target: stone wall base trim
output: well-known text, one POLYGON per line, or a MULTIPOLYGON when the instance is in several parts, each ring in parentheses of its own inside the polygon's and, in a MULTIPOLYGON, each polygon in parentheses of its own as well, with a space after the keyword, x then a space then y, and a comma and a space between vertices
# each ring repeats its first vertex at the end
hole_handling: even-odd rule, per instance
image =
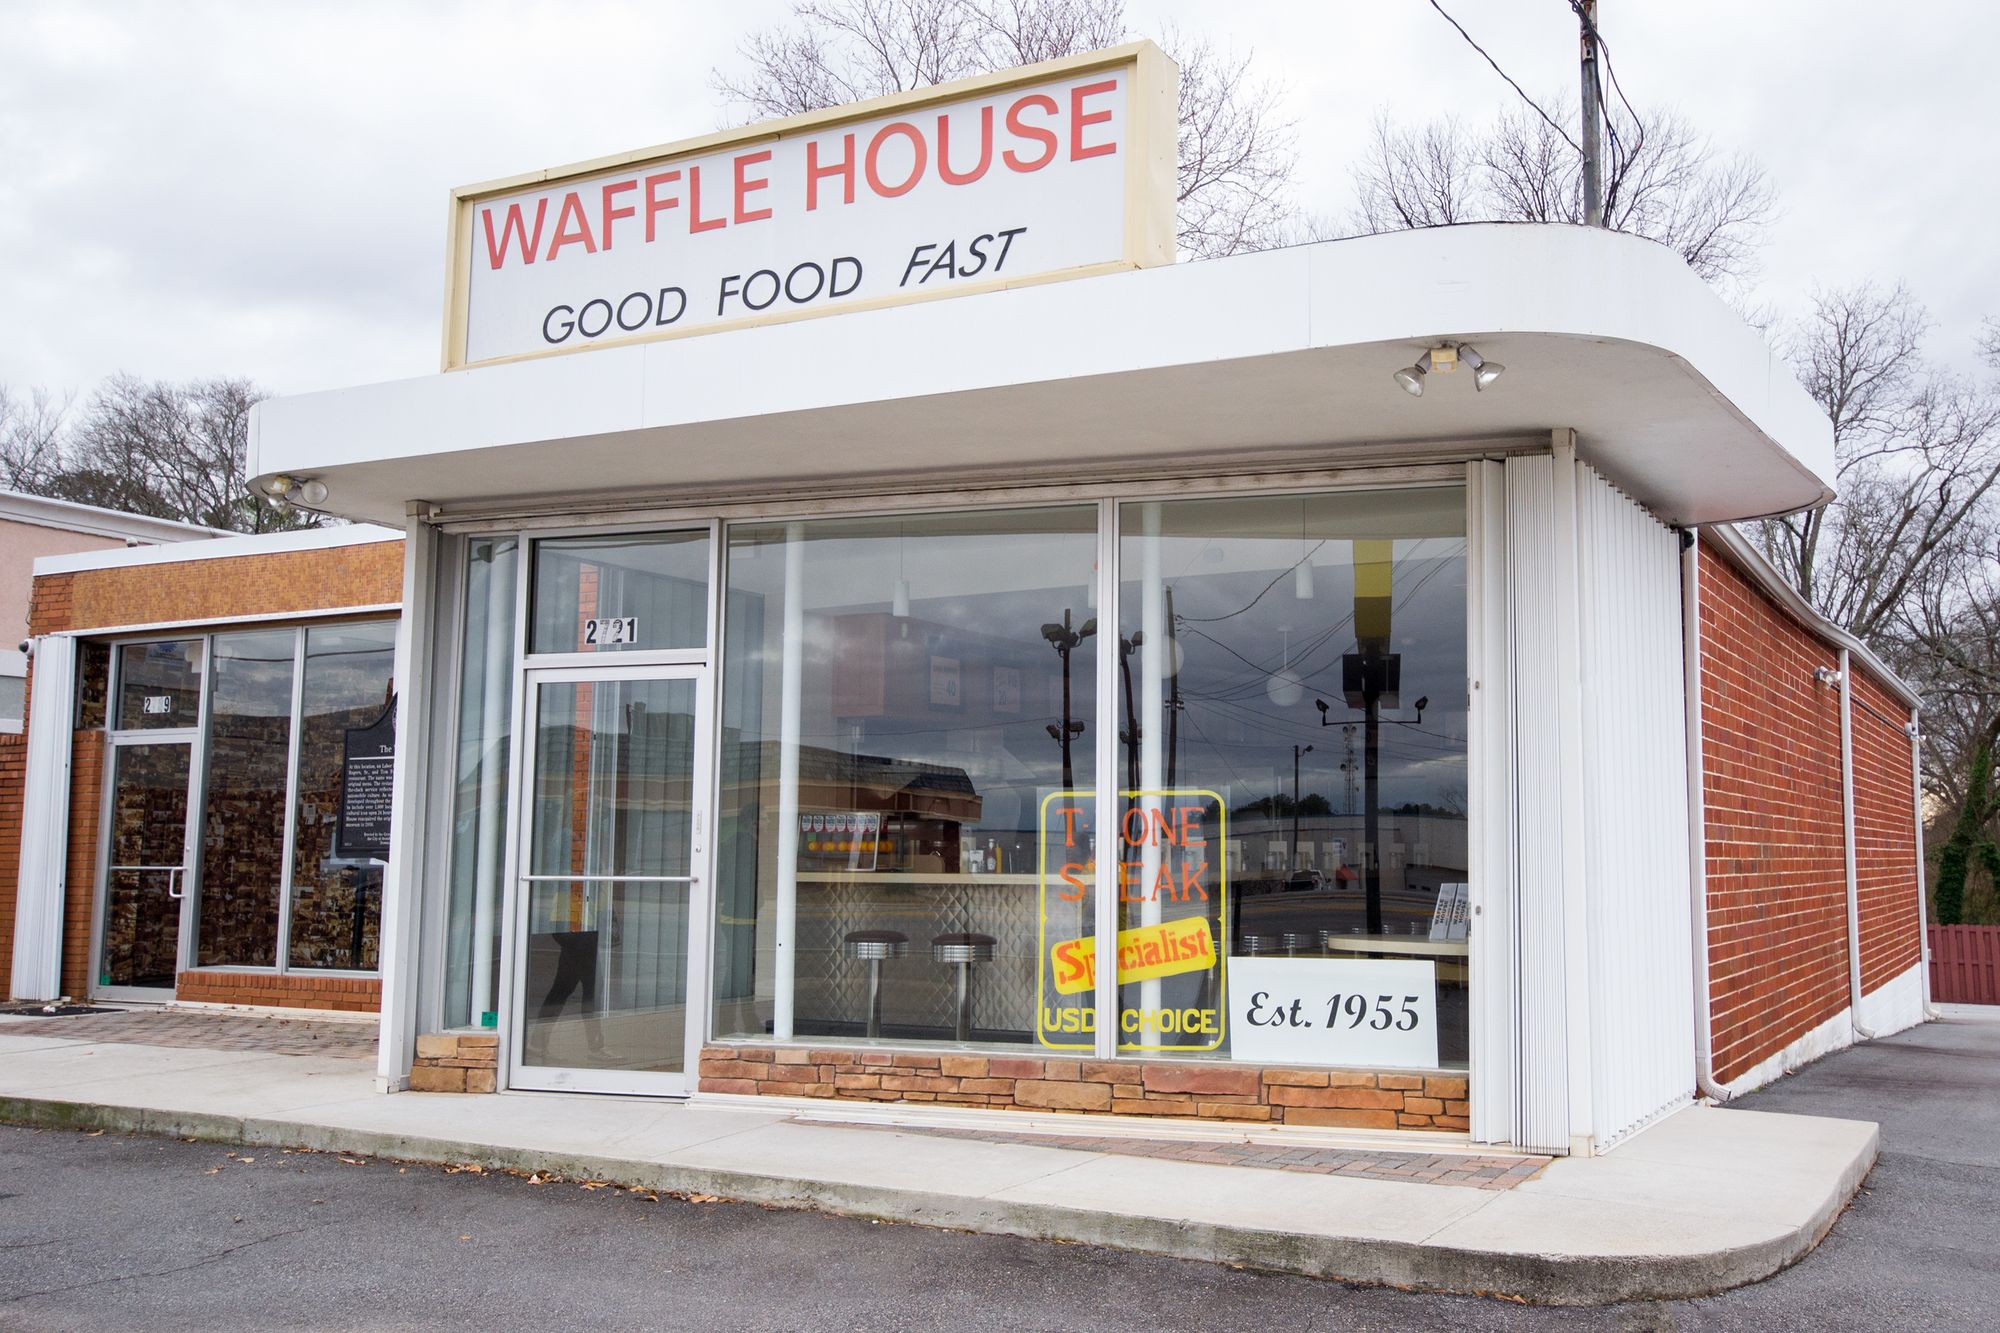
POLYGON ((875 1104, 1228 1123, 1244 1130, 1279 1125, 1366 1131, 1416 1130, 1462 1132, 1469 1130, 1468 1076, 1464 1073, 1264 1066, 1237 1063, 1122 1059, 1105 1060, 807 1045, 711 1045, 704 1047, 697 1072, 699 1093, 875 1104))

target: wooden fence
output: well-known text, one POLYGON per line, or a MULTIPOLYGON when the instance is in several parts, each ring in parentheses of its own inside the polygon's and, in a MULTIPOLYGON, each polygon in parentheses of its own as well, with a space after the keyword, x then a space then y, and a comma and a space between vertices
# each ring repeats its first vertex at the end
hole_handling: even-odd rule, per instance
POLYGON ((1932 997, 1935 1002, 1948 1003, 2000 1004, 2000 925, 1930 925, 1932 997))

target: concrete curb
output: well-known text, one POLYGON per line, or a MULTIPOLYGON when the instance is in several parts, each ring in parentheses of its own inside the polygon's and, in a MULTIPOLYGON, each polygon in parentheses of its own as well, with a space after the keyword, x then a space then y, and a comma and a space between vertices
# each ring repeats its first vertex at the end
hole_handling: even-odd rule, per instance
POLYGON ((1363 1284, 1500 1297, 1555 1306, 1698 1298, 1764 1279, 1798 1261, 1823 1239, 1875 1163, 1880 1148, 1877 1130, 1804 1225, 1781 1230, 1754 1244, 1695 1255, 1631 1256, 1549 1255, 1465 1249, 1419 1243, 1310 1235, 1049 1205, 1006 1202, 913 1190, 465 1142, 272 1118, 173 1111, 0 1095, 0 1122, 37 1127, 144 1134, 247 1146, 304 1148, 428 1164, 475 1164, 492 1169, 535 1171, 670 1192, 709 1194, 733 1200, 911 1224, 1099 1246, 1363 1284))

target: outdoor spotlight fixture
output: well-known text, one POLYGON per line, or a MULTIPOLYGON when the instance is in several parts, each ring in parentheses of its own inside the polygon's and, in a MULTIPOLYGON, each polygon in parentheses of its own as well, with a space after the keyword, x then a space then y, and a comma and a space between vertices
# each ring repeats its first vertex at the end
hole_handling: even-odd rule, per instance
POLYGON ((259 487, 273 504, 282 506, 294 504, 306 507, 314 507, 324 503, 328 495, 328 487, 319 479, 302 479, 283 474, 277 474, 262 482, 259 487))
POLYGON ((1427 350, 1414 365, 1400 369, 1394 372, 1393 378, 1406 392, 1415 397, 1421 397, 1424 391, 1425 379, 1431 368, 1431 355, 1427 350))
POLYGON ((1426 380, 1431 373, 1450 373, 1462 362, 1472 370, 1475 391, 1482 391, 1498 380, 1505 370, 1505 365, 1484 359, 1470 344, 1461 343, 1453 344, 1447 343, 1428 349, 1413 365, 1394 371, 1393 378, 1406 392, 1416 397, 1423 396, 1426 380))
POLYGON ((1482 391, 1498 380, 1505 370, 1505 365, 1483 359, 1477 351, 1468 344, 1461 344, 1457 350, 1459 357, 1473 371, 1475 391, 1482 391))

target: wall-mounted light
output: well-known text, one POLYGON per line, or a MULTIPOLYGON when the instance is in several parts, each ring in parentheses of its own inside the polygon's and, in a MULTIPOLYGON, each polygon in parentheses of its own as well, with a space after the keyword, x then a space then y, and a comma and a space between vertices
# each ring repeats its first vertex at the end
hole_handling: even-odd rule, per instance
POLYGON ((1838 686, 1842 681, 1842 673, 1834 668, 1822 666, 1815 669, 1814 678, 1817 683, 1823 686, 1838 686))
POLYGON ((1393 372, 1395 382, 1412 396, 1421 397, 1430 373, 1450 373, 1462 362, 1472 370, 1475 391, 1482 391, 1498 380, 1506 369, 1504 365, 1484 358, 1469 344, 1441 344, 1428 350, 1412 365, 1393 372))
POLYGON ((315 507, 325 503, 329 492, 324 482, 311 478, 297 478, 284 474, 277 474, 260 483, 260 488, 269 500, 276 504, 295 504, 306 507, 315 507))

